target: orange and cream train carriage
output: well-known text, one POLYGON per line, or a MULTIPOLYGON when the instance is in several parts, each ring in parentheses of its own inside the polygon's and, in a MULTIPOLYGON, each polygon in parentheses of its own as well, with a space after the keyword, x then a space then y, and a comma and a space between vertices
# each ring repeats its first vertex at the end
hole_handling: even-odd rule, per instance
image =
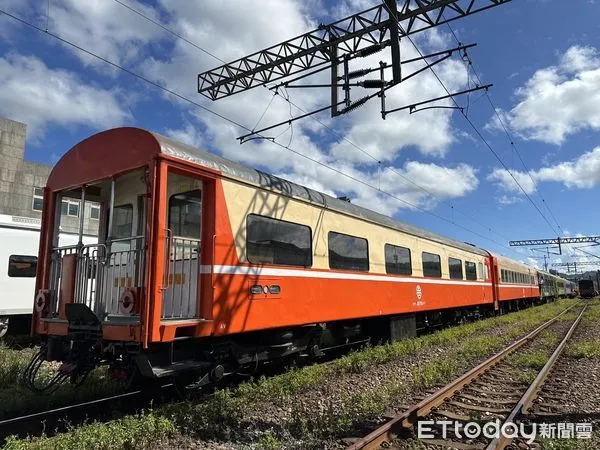
MULTIPOLYGON (((44 342, 37 360, 62 361, 62 377, 77 381, 98 364, 109 364, 115 376, 130 377, 133 373, 156 378, 186 372, 206 379, 274 358, 302 353, 317 356, 326 348, 369 339, 395 339, 415 335, 417 328, 458 321, 467 315, 485 315, 509 308, 518 301, 539 299, 539 288, 529 267, 467 244, 448 239, 307 188, 140 129, 120 128, 101 132, 77 144, 56 163, 44 191, 44 208, 34 311, 33 330, 44 342), (57 243, 62 198, 101 203, 100 231, 97 244, 59 247, 57 243), (519 278, 504 278, 506 271, 519 274, 519 278)), ((25 375, 33 386, 36 362, 25 375)))

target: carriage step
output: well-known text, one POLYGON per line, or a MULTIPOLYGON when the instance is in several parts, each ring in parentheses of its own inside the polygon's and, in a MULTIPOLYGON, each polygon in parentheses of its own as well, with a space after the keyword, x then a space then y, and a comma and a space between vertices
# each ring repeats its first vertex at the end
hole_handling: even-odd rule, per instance
POLYGON ((151 368, 155 378, 161 378, 173 375, 179 373, 187 371, 191 371, 208 370, 214 365, 207 362, 203 362, 191 360, 186 360, 180 361, 167 366, 156 366, 151 368))

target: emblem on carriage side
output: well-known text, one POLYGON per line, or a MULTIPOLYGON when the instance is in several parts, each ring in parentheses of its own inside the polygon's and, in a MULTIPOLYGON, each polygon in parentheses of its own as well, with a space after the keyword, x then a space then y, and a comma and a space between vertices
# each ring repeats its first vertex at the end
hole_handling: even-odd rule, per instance
POLYGON ((421 300, 422 298, 422 289, 420 285, 417 285, 416 288, 416 297, 417 299, 414 303, 413 301, 413 306, 421 306, 425 304, 425 302, 421 300))

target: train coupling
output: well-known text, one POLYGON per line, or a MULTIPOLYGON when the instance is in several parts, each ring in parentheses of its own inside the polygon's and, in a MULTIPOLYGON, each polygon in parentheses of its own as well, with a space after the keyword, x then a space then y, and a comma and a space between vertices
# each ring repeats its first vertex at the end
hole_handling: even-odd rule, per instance
POLYGON ((24 386, 36 392, 53 392, 66 382, 76 385, 83 383, 91 371, 102 362, 102 332, 101 323, 95 315, 87 306, 79 304, 68 304, 66 310, 69 326, 67 336, 49 336, 32 359, 21 376, 21 381, 24 386), (56 361, 61 363, 59 369, 52 372, 52 376, 38 376, 43 363, 56 361))

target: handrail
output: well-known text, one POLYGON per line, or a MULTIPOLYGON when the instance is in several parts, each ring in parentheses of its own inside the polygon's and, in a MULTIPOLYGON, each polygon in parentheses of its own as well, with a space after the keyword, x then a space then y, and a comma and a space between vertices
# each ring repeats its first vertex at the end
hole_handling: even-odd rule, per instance
POLYGON ((162 290, 166 290, 170 286, 171 252, 172 248, 173 234, 171 229, 165 229, 166 232, 167 246, 165 254, 166 254, 166 260, 165 269, 163 275, 163 285, 162 290))

